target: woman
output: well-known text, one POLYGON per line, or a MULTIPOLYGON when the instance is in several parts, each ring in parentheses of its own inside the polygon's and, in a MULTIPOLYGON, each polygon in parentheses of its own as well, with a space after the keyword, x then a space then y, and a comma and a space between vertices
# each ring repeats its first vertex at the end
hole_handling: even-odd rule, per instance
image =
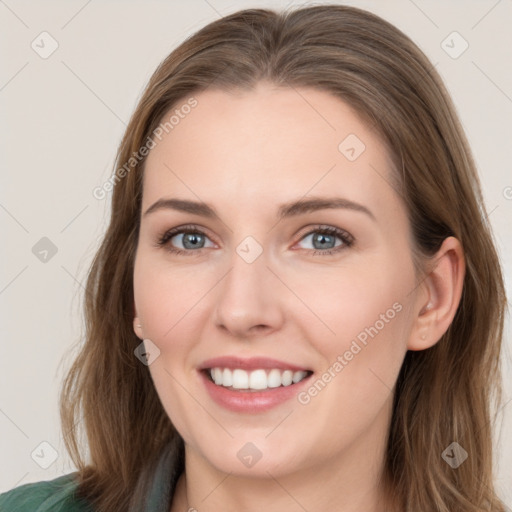
POLYGON ((284 13, 261 10, 240 11, 208 25, 170 54, 153 75, 126 130, 111 180, 94 193, 101 195, 113 188, 111 221, 88 277, 86 301, 87 339, 65 382, 60 400, 65 443, 79 471, 54 480, 21 486, 0 497, 1 510, 185 511, 271 510, 465 511, 506 510, 493 488, 491 410, 500 398, 499 362, 505 302, 503 281, 470 150, 449 96, 433 66, 411 40, 380 17, 348 6, 315 6, 284 13), (85 429, 91 461, 86 462, 77 431, 85 429))

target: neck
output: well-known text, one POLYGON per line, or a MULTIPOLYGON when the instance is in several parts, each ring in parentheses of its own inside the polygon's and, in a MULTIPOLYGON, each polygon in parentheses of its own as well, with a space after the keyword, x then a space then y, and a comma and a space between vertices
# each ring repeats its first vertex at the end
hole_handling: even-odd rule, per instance
POLYGON ((258 512, 263 509, 267 512, 301 511, 316 512, 325 512, 325 510, 336 510, 340 512, 399 512, 397 505, 392 500, 390 491, 378 484, 367 484, 355 490, 332 475, 324 476, 323 481, 318 481, 318 474, 311 474, 310 478, 302 483, 292 481, 292 477, 282 478, 273 478, 247 481, 247 479, 234 477, 233 475, 225 474, 205 492, 203 485, 196 485, 197 481, 192 476, 188 480, 184 472, 177 483, 175 498, 170 512, 238 512, 242 510, 249 512, 258 512))

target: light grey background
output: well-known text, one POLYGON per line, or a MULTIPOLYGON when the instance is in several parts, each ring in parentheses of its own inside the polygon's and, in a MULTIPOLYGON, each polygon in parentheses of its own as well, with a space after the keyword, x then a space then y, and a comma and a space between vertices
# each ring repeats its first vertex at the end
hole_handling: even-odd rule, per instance
MULTIPOLYGON (((91 192, 111 175, 116 150, 127 122, 146 83, 160 61, 185 38, 209 22, 241 8, 304 5, 309 2, 197 0, 177 1, 37 1, 0 0, 1 67, 0 71, 1 139, 0 223, 2 231, 2 263, 0 272, 1 352, 0 422, 1 446, 0 492, 28 482, 51 479, 74 470, 61 439, 57 402, 61 381, 76 351, 82 325, 81 300, 86 273, 107 222, 110 197, 97 201, 91 192), (58 252, 45 254, 37 243, 45 236, 52 241, 58 252), (57 457, 47 469, 40 466, 51 463, 54 449, 57 457), (47 57, 54 43, 59 47, 47 57)), ((511 296, 512 152, 512 2, 508 0, 490 1, 360 0, 345 3, 365 8, 389 20, 412 38, 435 64, 453 97, 474 152, 482 181, 484 194, 504 266, 509 297, 511 296)), ((508 321, 504 359, 506 394, 495 439, 497 450, 497 484, 503 498, 512 508, 512 400, 511 334, 508 321)))

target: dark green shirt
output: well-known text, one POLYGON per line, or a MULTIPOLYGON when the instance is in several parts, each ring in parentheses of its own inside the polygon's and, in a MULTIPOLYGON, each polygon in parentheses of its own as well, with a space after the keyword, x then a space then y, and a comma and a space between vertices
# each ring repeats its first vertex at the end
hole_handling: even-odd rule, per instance
MULTIPOLYGON (((77 485, 75 478, 77 471, 56 478, 52 480, 25 484, 17 487, 0 495, 0 512, 95 512, 89 503, 76 497, 75 492, 77 485)), ((146 505, 143 512, 169 512, 176 482, 182 468, 176 465, 175 453, 166 449, 159 459, 153 477, 151 487, 146 497, 146 505)))
POLYGON ((77 485, 74 479, 76 472, 64 475, 52 480, 25 484, 0 495, 0 512, 93 512, 93 509, 88 506, 84 501, 77 500, 74 494, 77 485))

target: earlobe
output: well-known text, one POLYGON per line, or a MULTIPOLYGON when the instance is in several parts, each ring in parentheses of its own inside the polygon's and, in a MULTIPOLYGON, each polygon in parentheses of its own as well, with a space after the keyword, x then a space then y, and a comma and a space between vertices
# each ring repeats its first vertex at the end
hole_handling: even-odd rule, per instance
POLYGON ((134 332, 139 339, 143 339, 142 326, 141 320, 140 319, 137 314, 137 313, 134 302, 132 307, 133 311, 133 317, 134 315, 133 322, 133 328, 134 332))
POLYGON ((138 338, 142 340, 144 338, 142 330, 142 325, 140 320, 138 317, 134 317, 133 322, 133 328, 134 332, 138 338))
POLYGON ((465 272, 465 264, 463 250, 458 240, 453 237, 448 237, 443 242, 440 249, 432 259, 430 271, 422 283, 420 292, 417 296, 417 304, 415 309, 418 311, 407 347, 410 350, 423 350, 431 347, 437 343, 448 329, 454 318, 461 299, 465 272))

